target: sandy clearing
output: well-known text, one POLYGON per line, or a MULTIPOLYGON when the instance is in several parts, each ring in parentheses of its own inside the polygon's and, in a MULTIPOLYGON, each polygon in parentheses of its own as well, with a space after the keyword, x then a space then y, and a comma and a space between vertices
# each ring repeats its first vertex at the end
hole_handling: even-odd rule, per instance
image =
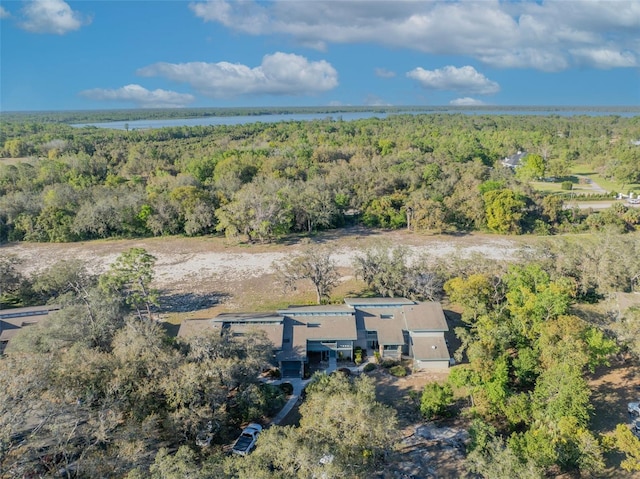
POLYGON ((510 260, 522 246, 522 242, 498 236, 492 237, 487 235, 454 237, 442 236, 422 237, 401 232, 391 232, 369 238, 356 235, 346 235, 287 245, 228 246, 221 238, 154 238, 139 240, 117 240, 62 244, 16 243, 0 247, 0 255, 14 255, 24 260, 22 268, 26 274, 33 274, 63 259, 78 258, 87 262, 95 273, 103 271, 115 260, 120 253, 132 247, 143 247, 157 258, 156 269, 156 282, 159 287, 174 285, 181 282, 195 282, 199 279, 216 277, 228 281, 238 281, 265 276, 273 273, 273 263, 295 255, 316 243, 328 248, 333 252, 333 257, 339 267, 350 269, 356 255, 380 239, 392 245, 404 243, 414 255, 427 255, 435 259, 453 255, 464 258, 475 253, 494 260, 510 260), (358 241, 355 247, 349 244, 355 237, 358 241))

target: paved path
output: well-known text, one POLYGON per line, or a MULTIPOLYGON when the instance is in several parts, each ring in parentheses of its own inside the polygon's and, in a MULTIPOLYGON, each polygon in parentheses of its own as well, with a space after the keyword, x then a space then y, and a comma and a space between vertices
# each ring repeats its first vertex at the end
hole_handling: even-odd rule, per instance
POLYGON ((640 208, 638 204, 634 205, 630 204, 626 201, 622 200, 584 201, 580 201, 579 195, 563 204, 563 209, 568 210, 578 207, 580 209, 586 209, 601 210, 610 208, 614 204, 618 203, 628 207, 640 208))
POLYGON ((287 378, 287 379, 275 381, 275 382, 271 384, 279 384, 285 382, 292 384, 293 388, 293 392, 291 396, 285 404, 281 410, 274 418, 271 423, 278 426, 282 420, 286 417, 296 404, 300 398, 303 390, 306 385, 310 380, 309 379, 305 380, 297 378, 287 378))
MULTIPOLYGON (((293 387, 293 393, 278 414, 273 419, 271 422, 272 425, 279 425, 282 420, 286 417, 300 399, 303 389, 310 381, 310 379, 290 378, 286 378, 277 380, 268 381, 269 384, 278 385, 282 383, 290 383, 293 387)), ((357 367, 348 367, 352 372, 356 374, 362 373, 364 367, 368 362, 373 361, 373 355, 357 367)), ((334 362, 330 362, 330 366, 324 371, 328 374, 336 370, 337 366, 334 357, 334 362)))

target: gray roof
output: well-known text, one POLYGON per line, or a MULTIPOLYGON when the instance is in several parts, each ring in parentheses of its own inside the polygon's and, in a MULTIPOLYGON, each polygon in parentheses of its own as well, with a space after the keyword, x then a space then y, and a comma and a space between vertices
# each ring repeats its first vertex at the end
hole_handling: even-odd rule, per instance
POLYGON ((400 345, 404 344, 403 330, 405 329, 405 323, 403 314, 401 308, 387 308, 383 309, 376 307, 372 308, 358 308, 357 313, 363 319, 366 331, 376 331, 378 342, 382 345, 400 345))
POLYGON ((249 312, 238 312, 234 313, 222 313, 215 317, 212 321, 218 323, 255 323, 282 322, 282 317, 278 314, 274 312, 261 313, 249 312))
POLYGON ((425 361, 448 360, 450 358, 447 346, 444 337, 440 336, 411 336, 412 348, 414 359, 425 361))
POLYGON ((177 335, 179 337, 185 338, 193 336, 197 334, 202 331, 207 331, 211 329, 212 323, 212 319, 187 319, 182 321, 179 328, 177 335))
POLYGON ((273 345, 273 349, 277 351, 281 350, 283 345, 283 323, 265 324, 256 324, 248 323, 246 324, 230 324, 229 327, 234 336, 244 336, 252 333, 256 331, 261 331, 265 333, 266 337, 273 345))
POLYGON ((509 167, 514 167, 519 166, 522 159, 523 158, 527 155, 527 152, 519 151, 518 152, 510 156, 505 158, 502 160, 502 164, 509 167))
POLYGON ((338 315, 322 315, 320 316, 296 316, 294 317, 286 316, 284 324, 282 351, 278 356, 278 360, 286 360, 305 359, 307 352, 307 341, 314 341, 357 340, 356 320, 354 316, 338 315))
POLYGON ((343 304, 337 305, 320 305, 298 306, 290 306, 286 309, 277 311, 278 313, 284 316, 291 315, 289 316, 314 313, 325 315, 330 315, 334 313, 348 313, 353 314, 353 308, 343 304))
POLYGON ((449 329, 444 314, 443 310, 439 302, 425 302, 403 307, 402 310, 404 314, 406 323, 406 329, 412 331, 448 331, 449 329))
POLYGON ((374 307, 385 306, 392 307, 404 305, 415 304, 415 302, 404 298, 383 298, 377 297, 375 298, 345 298, 344 300, 346 304, 352 307, 374 307))
POLYGON ((50 312, 58 311, 61 307, 57 305, 44 305, 42 306, 34 306, 30 307, 18 308, 0 309, 0 319, 5 319, 23 317, 39 316, 46 315, 50 312))

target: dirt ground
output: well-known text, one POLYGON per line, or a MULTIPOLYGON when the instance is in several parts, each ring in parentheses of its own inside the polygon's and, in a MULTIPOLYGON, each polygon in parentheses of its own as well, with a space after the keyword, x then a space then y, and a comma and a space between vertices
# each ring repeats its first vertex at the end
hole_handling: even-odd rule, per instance
POLYGON ((63 244, 47 243, 13 243, 0 246, 0 255, 14 255, 23 260, 22 270, 31 275, 63 259, 79 258, 86 261, 94 272, 101 273, 124 251, 133 247, 143 247, 157 258, 154 286, 161 291, 164 319, 177 324, 187 318, 194 319, 211 317, 222 311, 260 311, 271 310, 288 305, 313 302, 315 297, 310 284, 300 284, 296 291, 286 291, 275 281, 273 263, 299 253, 310 245, 325 246, 330 249, 342 275, 340 286, 332 293, 338 300, 346 295, 360 292, 364 285, 354 278, 352 264, 354 257, 364 249, 377 243, 393 245, 404 244, 415 254, 427 254, 434 258, 441 258, 449 255, 466 256, 475 253, 497 260, 513 258, 528 239, 481 234, 428 236, 413 234, 406 231, 374 231, 358 227, 353 227, 321 233, 313 237, 289 238, 285 241, 269 244, 241 244, 218 237, 185 238, 181 237, 151 238, 131 240, 104 240, 63 244))
MULTIPOLYGON (((618 424, 631 424, 627 409, 627 403, 640 400, 640 365, 626 357, 612 363, 610 367, 601 367, 589 378, 589 383, 592 393, 592 403, 595 409, 592 419, 592 425, 594 432, 605 434, 613 432, 618 424)), ((624 458, 623 454, 613 452, 606 455, 607 470, 601 477, 615 479, 639 478, 640 474, 625 473, 620 467, 620 463, 624 458)))

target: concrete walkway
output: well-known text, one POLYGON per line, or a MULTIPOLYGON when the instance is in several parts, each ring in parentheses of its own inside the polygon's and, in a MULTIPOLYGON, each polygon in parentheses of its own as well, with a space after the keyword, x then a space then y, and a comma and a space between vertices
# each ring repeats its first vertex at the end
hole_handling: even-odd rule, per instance
MULTIPOLYGON (((272 419, 271 424, 278 425, 288 415, 300 399, 304 387, 310 382, 310 379, 290 378, 284 378, 282 379, 266 381, 270 384, 277 385, 284 383, 290 383, 293 387, 293 393, 278 414, 272 419)), ((355 374, 360 374, 367 363, 375 361, 372 354, 361 364, 356 367, 347 367, 355 374)), ((333 357, 333 361, 329 360, 329 367, 323 372, 329 374, 337 369, 337 361, 333 357)))
POLYGON ((306 385, 310 380, 308 379, 304 380, 299 378, 286 378, 288 379, 274 381, 270 384, 278 384, 287 382, 293 385, 293 392, 291 396, 280 411, 271 422, 271 424, 278 425, 286 417, 296 404, 300 398, 303 390, 306 385))

